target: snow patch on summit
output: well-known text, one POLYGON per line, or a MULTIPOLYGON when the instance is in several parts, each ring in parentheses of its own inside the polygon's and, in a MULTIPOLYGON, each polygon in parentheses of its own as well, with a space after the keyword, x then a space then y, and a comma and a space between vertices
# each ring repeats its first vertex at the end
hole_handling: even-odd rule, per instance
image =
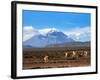
POLYGON ((52 32, 59 31, 55 28, 47 28, 43 29, 39 30, 39 31, 42 35, 46 35, 50 32, 52 32))

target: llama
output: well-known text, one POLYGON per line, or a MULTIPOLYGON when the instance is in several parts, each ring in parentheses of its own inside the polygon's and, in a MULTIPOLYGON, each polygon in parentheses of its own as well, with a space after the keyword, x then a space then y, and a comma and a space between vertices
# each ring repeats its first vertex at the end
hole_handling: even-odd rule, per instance
POLYGON ((67 58, 68 57, 68 53, 66 51, 65 53, 65 58, 67 58))
POLYGON ((48 62, 48 56, 46 56, 45 55, 44 60, 45 63, 48 62))
POLYGON ((79 54, 74 51, 73 50, 71 57, 74 59, 78 59, 79 58, 79 54))
POLYGON ((72 57, 75 57, 76 56, 76 52, 74 50, 72 53, 72 57))
POLYGON ((89 54, 88 53, 87 51, 84 51, 84 55, 85 57, 89 54))

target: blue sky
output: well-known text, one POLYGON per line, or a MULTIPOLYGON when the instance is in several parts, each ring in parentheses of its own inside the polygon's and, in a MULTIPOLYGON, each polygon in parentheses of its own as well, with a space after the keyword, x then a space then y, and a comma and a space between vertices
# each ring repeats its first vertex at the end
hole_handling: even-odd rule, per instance
POLYGON ((23 10, 22 17, 23 21, 22 19, 23 23, 23 27, 29 26, 29 27, 31 26, 36 29, 39 30, 49 28, 55 28, 64 32, 66 33, 64 34, 70 35, 73 39, 73 35, 74 36, 76 40, 86 41, 90 40, 90 30, 89 32, 91 25, 91 14, 89 13, 80 13, 76 12, 78 13, 72 12, 57 12, 41 11, 27 10, 23 10), (84 36, 86 37, 81 37, 84 36))
POLYGON ((90 14, 88 13, 75 13, 69 12, 71 13, 67 12, 68 13, 62 12, 49 12, 43 11, 45 12, 41 11, 37 11, 27 10, 23 10, 23 26, 32 26, 37 29, 47 28, 50 27, 48 28, 53 27, 54 27, 58 29, 65 30, 69 30, 73 28, 78 27, 82 28, 83 27, 90 26, 91 23, 90 22, 91 18, 90 20, 90 14))

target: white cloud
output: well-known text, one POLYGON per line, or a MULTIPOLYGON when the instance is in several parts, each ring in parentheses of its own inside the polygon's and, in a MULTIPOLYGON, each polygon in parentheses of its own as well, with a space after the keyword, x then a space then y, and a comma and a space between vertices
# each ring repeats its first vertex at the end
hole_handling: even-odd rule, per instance
POLYGON ((64 33, 73 39, 77 41, 90 41, 91 37, 91 28, 87 26, 88 27, 80 28, 73 28, 73 30, 65 32, 64 33))
POLYGON ((29 39, 35 35, 38 35, 39 34, 38 30, 35 29, 31 26, 26 26, 24 27, 23 28, 23 41, 25 41, 29 39))

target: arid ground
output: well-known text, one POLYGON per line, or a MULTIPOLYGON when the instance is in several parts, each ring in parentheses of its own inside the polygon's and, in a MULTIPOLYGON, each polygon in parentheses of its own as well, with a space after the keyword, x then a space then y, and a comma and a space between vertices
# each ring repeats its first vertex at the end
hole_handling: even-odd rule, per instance
POLYGON ((55 47, 57 48, 24 48, 23 51, 23 69, 36 69, 51 68, 56 68, 71 67, 81 67, 79 66, 83 67, 86 66, 90 66, 91 64, 91 56, 90 58, 91 54, 90 54, 91 52, 90 47, 69 47, 71 48, 65 47, 60 47, 62 48, 58 47, 59 48, 55 47))

